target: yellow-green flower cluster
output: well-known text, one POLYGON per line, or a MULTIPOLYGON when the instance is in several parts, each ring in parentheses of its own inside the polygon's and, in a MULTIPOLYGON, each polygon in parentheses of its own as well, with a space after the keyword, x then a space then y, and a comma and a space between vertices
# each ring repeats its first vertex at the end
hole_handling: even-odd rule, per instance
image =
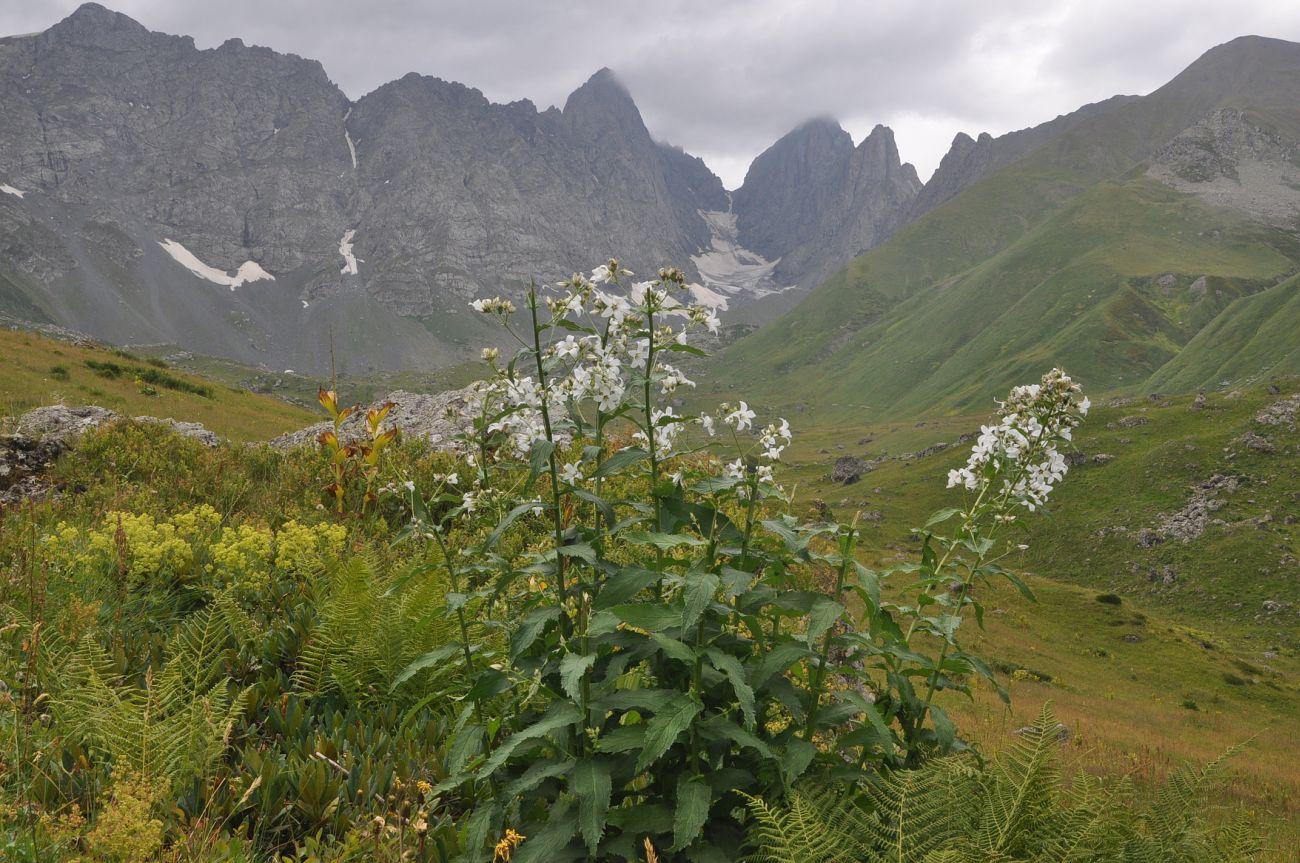
POLYGON ((252 591, 262 590, 270 585, 272 569, 294 576, 309 575, 320 567, 322 560, 340 557, 346 540, 346 527, 335 524, 308 525, 289 520, 277 532, 261 524, 245 524, 222 529, 220 514, 206 504, 161 520, 147 514, 110 511, 96 527, 81 528, 61 522, 44 540, 48 558, 72 570, 97 571, 107 575, 123 567, 132 586, 159 575, 182 578, 204 573, 216 582, 252 591))
POLYGON ((322 559, 338 557, 342 553, 347 535, 346 527, 338 524, 303 525, 293 519, 282 525, 276 536, 275 566, 285 572, 300 575, 307 575, 319 568, 322 559))
POLYGON ((211 506, 202 505, 168 519, 158 520, 150 515, 116 511, 109 511, 99 526, 85 530, 61 522, 45 542, 50 558, 79 569, 94 569, 110 572, 122 566, 131 584, 157 573, 179 576, 187 575, 193 568, 197 551, 208 543, 220 524, 220 516, 211 506))
POLYGON ((233 585, 243 590, 255 592, 263 590, 270 585, 270 571, 274 569, 286 574, 298 576, 309 575, 319 567, 323 559, 339 557, 346 539, 346 528, 336 524, 303 525, 295 521, 288 521, 276 532, 264 526, 247 524, 225 529, 217 543, 212 546, 209 568, 221 582, 233 585))

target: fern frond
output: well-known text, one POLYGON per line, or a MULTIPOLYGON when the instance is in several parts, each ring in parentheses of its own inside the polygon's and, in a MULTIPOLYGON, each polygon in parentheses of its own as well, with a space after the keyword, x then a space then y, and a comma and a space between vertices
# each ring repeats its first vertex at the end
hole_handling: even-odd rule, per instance
POLYGON ((754 822, 750 832, 750 840, 758 848, 752 860, 764 863, 829 863, 833 858, 828 854, 827 823, 817 817, 812 807, 795 795, 788 807, 778 808, 761 799, 742 792, 754 822))
POLYGON ((868 788, 866 797, 874 817, 866 822, 864 834, 869 840, 871 850, 866 859, 891 863, 916 863, 968 833, 972 826, 973 796, 979 787, 973 782, 964 758, 936 759, 915 770, 899 771, 886 774, 868 788))
POLYGON ((1033 843, 1035 837, 1048 820, 1045 816, 1059 803, 1061 777, 1054 759, 1062 726, 1057 722, 1049 704, 1045 704, 1037 720, 1021 733, 1012 748, 998 759, 982 783, 984 790, 984 807, 973 842, 985 854, 1012 854, 1033 843))

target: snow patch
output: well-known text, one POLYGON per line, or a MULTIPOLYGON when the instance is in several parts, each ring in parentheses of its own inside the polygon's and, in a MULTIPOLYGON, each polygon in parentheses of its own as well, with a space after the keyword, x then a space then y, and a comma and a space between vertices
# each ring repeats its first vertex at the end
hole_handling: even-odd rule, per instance
POLYGON ((795 289, 796 285, 782 286, 776 283, 773 272, 780 259, 769 261, 757 253, 742 246, 739 241, 735 213, 720 211, 700 211, 712 234, 710 247, 691 258, 700 274, 702 283, 688 286, 698 303, 726 310, 728 298, 742 296, 762 297, 795 289))
POLYGON ((718 310, 724 311, 728 309, 728 301, 725 296, 702 285, 692 283, 688 288, 696 304, 718 310))
MULTIPOLYGON (((345 140, 350 154, 352 167, 356 171, 358 164, 356 150, 354 142, 349 133, 345 125, 345 140)), ((343 119, 345 124, 350 115, 352 109, 349 107, 343 119)))
POLYGON ((309 302, 306 300, 301 300, 302 306, 305 309, 309 307, 309 302))
POLYGON ((339 273, 346 275, 358 275, 358 262, 353 252, 353 238, 355 234, 355 229, 348 229, 340 240, 339 251, 345 262, 339 273))
POLYGON ((26 192, 7 184, 0 184, 0 192, 22 198, 25 196, 26 192))
POLYGON ((222 270, 205 264, 179 242, 169 239, 158 243, 171 257, 195 275, 214 283, 228 286, 232 291, 246 283, 263 280, 275 280, 274 276, 266 271, 255 261, 246 261, 240 265, 233 276, 222 270))

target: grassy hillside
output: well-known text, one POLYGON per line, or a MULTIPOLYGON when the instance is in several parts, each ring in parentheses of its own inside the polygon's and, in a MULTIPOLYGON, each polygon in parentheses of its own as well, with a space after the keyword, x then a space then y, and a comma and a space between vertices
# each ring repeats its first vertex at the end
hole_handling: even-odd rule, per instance
POLYGON ((57 341, 31 332, 0 330, 0 417, 15 417, 28 409, 49 404, 96 404, 130 416, 147 415, 199 422, 220 435, 235 440, 262 440, 319 420, 318 414, 271 397, 235 388, 168 367, 167 363, 115 350, 57 341))
POLYGON ((1279 360, 1295 353, 1295 342, 1284 334, 1300 325, 1295 282, 1289 280, 1300 260, 1300 246, 1292 235, 1248 220, 1146 180, 1098 184, 996 254, 959 273, 932 282, 894 300, 872 286, 887 282, 873 268, 925 254, 927 238, 917 247, 904 235, 866 256, 839 280, 827 285, 783 321, 738 343, 721 358, 728 373, 773 400, 787 402, 782 393, 798 392, 799 402, 834 415, 865 410, 872 416, 915 415, 935 409, 966 409, 1046 366, 1062 365, 1096 392, 1159 385, 1185 391, 1291 367, 1279 360), (1258 333, 1265 318, 1273 331, 1258 333))
MULTIPOLYGON (((1212 394, 1194 411, 1192 397, 1164 397, 1096 407, 1075 438, 1082 463, 1074 468, 1058 493, 1047 519, 1033 519, 1022 540, 1029 546, 1016 565, 1056 580, 1134 600, 1190 626, 1207 628, 1260 652, 1280 647, 1300 652, 1300 433, 1284 425, 1261 425, 1255 417, 1300 387, 1294 378, 1229 394, 1212 394), (1219 502, 1209 513, 1203 533, 1185 542, 1177 538, 1143 539, 1142 530, 1158 533, 1162 517, 1182 512, 1199 490, 1219 502), (1200 490, 1215 474, 1236 478, 1236 490, 1200 490), (1247 433, 1263 438, 1273 449, 1263 453, 1242 442, 1247 433), (1275 613, 1264 609, 1266 600, 1281 604, 1275 613)), ((822 499, 839 516, 866 511, 874 552, 881 560, 908 551, 910 529, 952 499, 953 492, 945 488, 947 471, 965 462, 969 445, 954 443, 961 434, 977 431, 982 415, 923 422, 815 429, 796 437, 793 474, 802 500, 822 499), (834 482, 829 477, 836 458, 889 458, 849 486, 834 482), (941 442, 950 446, 923 458, 901 457, 941 442)))
MULTIPOLYGON (((1254 417, 1300 388, 1300 380, 1278 379, 1276 395, 1264 384, 1232 394, 1212 394, 1195 410, 1190 396, 1097 406, 1076 436, 1079 453, 1087 457, 1060 485, 1047 516, 1027 519, 1018 539, 1028 547, 1008 565, 1029 572, 1037 603, 1028 604, 1011 589, 991 587, 982 598, 990 611, 980 647, 1014 677, 1010 712, 986 689, 972 702, 951 702, 959 723, 984 743, 1004 739, 1007 731, 1028 724, 1042 701, 1050 699, 1071 731, 1070 749, 1074 768, 1102 775, 1129 774, 1140 783, 1159 778, 1183 759, 1205 760, 1258 734, 1235 762, 1229 797, 1274 822, 1275 860, 1295 861, 1300 842, 1300 769, 1291 753, 1294 728, 1300 715, 1300 431, 1258 423, 1254 417), (1239 479, 1236 491, 1211 495, 1221 502, 1200 537, 1145 545, 1140 534, 1187 506, 1198 486, 1217 474, 1239 479), (1264 437, 1274 451, 1254 451, 1240 441, 1249 432, 1264 437)), ((868 533, 866 554, 882 565, 908 560, 918 548, 909 531, 934 511, 955 502, 944 477, 970 454, 958 436, 978 429, 982 414, 923 421, 817 427, 796 435, 791 455, 797 498, 808 509, 825 504, 841 519, 861 511, 868 533), (886 460, 849 486, 829 480, 834 461, 845 456, 886 460), (908 455, 940 443, 949 447, 919 458, 908 455)))
POLYGON ((783 404, 821 411, 830 420, 855 415, 885 417, 970 408, 1047 365, 1063 364, 1095 392, 1158 387, 1190 390, 1294 368, 1294 340, 1285 335, 1298 329, 1294 281, 1300 249, 1294 233, 1253 222, 1240 213, 1213 207, 1142 178, 1148 160, 1165 142, 1216 108, 1235 107, 1269 132, 1294 141, 1300 125, 1294 94, 1300 79, 1300 45, 1248 37, 1216 48, 1163 88, 1091 119, 973 186, 851 263, 782 319, 737 343, 721 356, 718 377, 783 404), (1255 335, 1266 318, 1271 332, 1255 335))

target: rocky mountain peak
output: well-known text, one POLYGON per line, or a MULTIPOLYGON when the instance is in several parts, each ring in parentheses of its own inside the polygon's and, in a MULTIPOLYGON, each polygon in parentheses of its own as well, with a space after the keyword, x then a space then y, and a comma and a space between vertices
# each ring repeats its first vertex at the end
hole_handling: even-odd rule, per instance
POLYGON ((644 125, 640 112, 627 89, 610 69, 602 68, 571 94, 566 101, 562 114, 569 128, 581 134, 595 138, 614 129, 651 143, 650 136, 644 125))
POLYGON ((811 286, 853 257, 878 243, 898 226, 895 210, 908 208, 921 186, 911 165, 902 166, 891 129, 879 125, 855 148, 851 136, 833 118, 817 117, 794 128, 754 160, 741 187, 733 196, 739 240, 770 260, 780 259, 776 273, 783 282, 811 286))
POLYGON ((89 2, 81 5, 66 18, 52 26, 46 33, 50 38, 74 44, 97 45, 105 47, 125 46, 139 43, 153 35, 146 27, 124 14, 110 10, 100 4, 89 2))

